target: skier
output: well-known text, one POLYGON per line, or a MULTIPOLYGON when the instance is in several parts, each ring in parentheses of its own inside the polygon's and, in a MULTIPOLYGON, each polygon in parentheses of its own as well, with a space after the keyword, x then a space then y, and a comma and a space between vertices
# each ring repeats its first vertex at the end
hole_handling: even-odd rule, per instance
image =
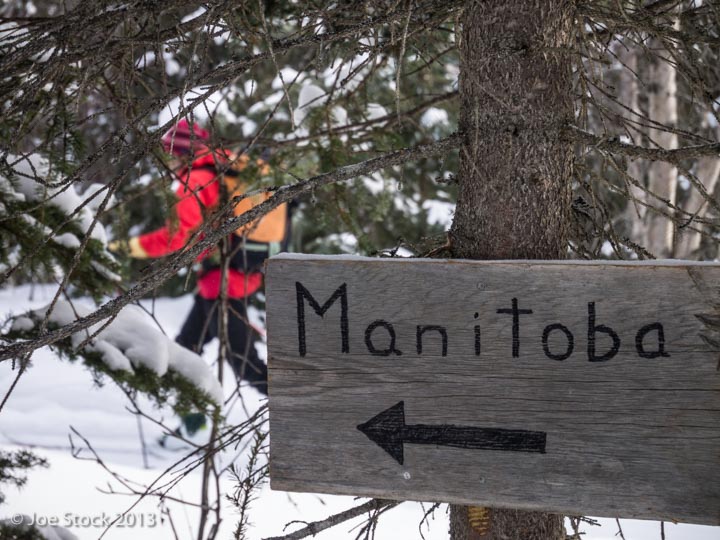
MULTIPOLYGON (((182 119, 162 137, 163 150, 172 156, 169 164, 180 184, 176 192, 178 200, 174 208, 175 219, 169 219, 165 226, 157 230, 129 239, 127 246, 131 257, 139 259, 161 257, 183 248, 192 236, 219 205, 223 191, 230 197, 243 193, 250 183, 257 179, 251 176, 268 174, 270 169, 265 159, 260 158, 251 163, 247 155, 233 156, 228 151, 212 150, 207 146, 210 136, 207 130, 182 119)), ((262 394, 267 395, 267 368, 255 351, 252 326, 247 321, 245 300, 260 289, 262 282, 261 266, 267 257, 279 251, 286 240, 289 228, 287 205, 282 205, 231 235, 230 266, 226 281, 229 306, 227 317, 227 332, 230 364, 238 381, 244 380, 262 394)), ((193 306, 176 339, 178 343, 191 350, 201 353, 204 345, 218 335, 219 298, 222 278, 217 248, 203 254, 196 265, 198 289, 193 306)), ((246 211, 270 196, 264 193, 242 199, 235 209, 236 215, 246 211)), ((204 416, 196 414, 183 418, 188 436, 204 426, 204 416)), ((115 242, 111 247, 119 248, 115 242)))

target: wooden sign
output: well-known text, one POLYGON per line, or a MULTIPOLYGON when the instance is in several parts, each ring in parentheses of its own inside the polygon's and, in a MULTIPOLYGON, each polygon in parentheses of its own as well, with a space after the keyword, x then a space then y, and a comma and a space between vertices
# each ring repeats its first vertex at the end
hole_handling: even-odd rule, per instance
POLYGON ((671 520, 720 525, 720 265, 517 261, 495 262, 283 256, 270 259, 267 274, 271 446, 270 459, 271 486, 276 489, 544 510, 567 514, 671 520))

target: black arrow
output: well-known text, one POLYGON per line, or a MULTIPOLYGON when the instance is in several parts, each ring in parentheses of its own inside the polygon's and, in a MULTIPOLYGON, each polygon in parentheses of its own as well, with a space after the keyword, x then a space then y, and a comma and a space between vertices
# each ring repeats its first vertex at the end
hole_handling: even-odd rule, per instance
POLYGON ((357 429, 364 433, 369 439, 377 444, 402 465, 404 461, 403 443, 430 444, 473 449, 545 453, 546 433, 534 431, 449 425, 405 425, 404 402, 400 402, 377 415, 365 423, 358 425, 357 429))

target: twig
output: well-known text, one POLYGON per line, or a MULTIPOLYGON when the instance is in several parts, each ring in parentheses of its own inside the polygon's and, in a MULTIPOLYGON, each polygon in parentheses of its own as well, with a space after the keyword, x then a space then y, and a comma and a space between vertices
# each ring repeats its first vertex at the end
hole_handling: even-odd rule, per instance
POLYGON ((149 469, 148 454, 147 447, 142 426, 142 420, 140 415, 136 415, 137 424, 139 437, 141 445, 143 462, 143 466, 145 469, 149 469))
POLYGON ((399 504, 401 502, 378 499, 372 499, 366 503, 331 516, 323 520, 309 523, 303 528, 295 532, 282 536, 265 538, 264 540, 299 540, 310 536, 314 536, 322 531, 366 513, 390 508, 399 504))
POLYGON ((624 535, 622 527, 618 518, 616 518, 616 522, 618 529, 618 533, 616 533, 620 536, 621 540, 626 540, 624 535))

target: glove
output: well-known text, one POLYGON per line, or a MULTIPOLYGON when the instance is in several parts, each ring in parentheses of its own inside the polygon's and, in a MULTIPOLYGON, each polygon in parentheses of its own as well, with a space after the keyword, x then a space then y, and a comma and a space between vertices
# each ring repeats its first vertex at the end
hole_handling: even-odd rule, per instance
POLYGON ((129 239, 128 243, 129 251, 129 257, 137 259, 147 259, 148 255, 144 248, 141 245, 138 237, 134 237, 129 239))
POLYGON ((115 254, 127 251, 127 242, 122 240, 112 240, 107 245, 107 250, 115 254))
POLYGON ((128 251, 128 255, 132 258, 139 259, 144 259, 148 258, 148 254, 140 244, 139 238, 135 237, 128 239, 128 241, 118 240, 111 241, 108 245, 108 250, 114 253, 122 252, 126 250, 128 251))

